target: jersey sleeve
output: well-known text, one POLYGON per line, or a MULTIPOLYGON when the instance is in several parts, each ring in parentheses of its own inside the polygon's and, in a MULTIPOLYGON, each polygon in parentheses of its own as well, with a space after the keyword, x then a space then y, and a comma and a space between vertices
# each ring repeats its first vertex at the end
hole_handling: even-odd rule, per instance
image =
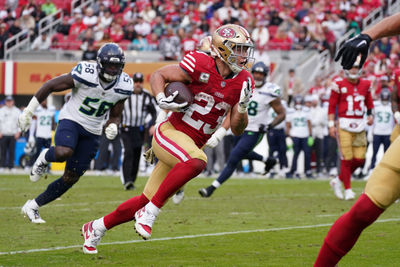
POLYGON ((82 85, 84 85, 88 87, 97 87, 97 83, 96 82, 98 74, 97 72, 96 63, 94 63, 82 61, 83 62, 80 62, 72 69, 70 73, 74 81, 76 87, 78 87, 78 88, 82 85))
POLYGON ((281 98, 282 96, 282 92, 281 87, 276 84, 272 83, 269 83, 267 86, 267 91, 270 95, 272 97, 277 98, 281 98))
POLYGON ((124 99, 129 97, 133 92, 133 82, 132 78, 126 73, 124 71, 120 76, 119 81, 114 90, 119 96, 120 94, 120 99, 124 99))
POLYGON ((335 112, 337 105, 339 101, 340 93, 339 87, 337 83, 338 82, 333 82, 331 86, 331 94, 329 100, 328 114, 335 114, 335 112))
POLYGON ((190 52, 184 56, 179 65, 194 81, 204 81, 202 82, 208 81, 209 77, 209 74, 204 72, 202 74, 201 70, 200 72, 201 66, 206 64, 206 58, 204 58, 209 56, 200 52, 190 52))
POLYGON ((373 109, 374 107, 373 99, 371 93, 371 83, 372 82, 368 81, 368 89, 365 102, 367 109, 368 110, 373 109))

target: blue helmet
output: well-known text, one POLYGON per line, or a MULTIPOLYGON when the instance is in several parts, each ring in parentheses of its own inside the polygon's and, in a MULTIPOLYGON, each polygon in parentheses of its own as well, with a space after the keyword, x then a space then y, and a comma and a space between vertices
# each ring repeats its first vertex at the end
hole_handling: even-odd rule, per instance
POLYGON ((118 44, 114 43, 106 43, 98 50, 97 57, 97 66, 99 73, 100 78, 105 81, 108 82, 114 81, 121 74, 125 64, 125 56, 123 51, 118 44))
POLYGON ((269 67, 268 67, 262 62, 260 61, 256 63, 252 66, 251 72, 254 74, 255 72, 260 73, 261 73, 265 76, 264 77, 262 80, 258 80, 254 79, 256 88, 257 87, 261 87, 264 84, 269 73, 269 67))

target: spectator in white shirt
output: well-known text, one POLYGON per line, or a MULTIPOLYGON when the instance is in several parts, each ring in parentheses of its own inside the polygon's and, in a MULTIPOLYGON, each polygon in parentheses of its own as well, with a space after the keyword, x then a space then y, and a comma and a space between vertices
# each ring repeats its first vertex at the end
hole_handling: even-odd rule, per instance
POLYGON ((46 32, 43 32, 40 36, 36 37, 36 38, 32 44, 31 47, 32 50, 49 50, 49 49, 51 45, 51 38, 49 37, 48 36, 46 32))
POLYGON ((149 23, 145 21, 144 21, 143 17, 139 16, 138 16, 136 21, 135 30, 139 35, 146 36, 151 33, 151 27, 149 23))
POLYGON ((339 39, 346 31, 347 25, 345 21, 338 16, 338 14, 334 13, 331 16, 331 20, 324 22, 323 24, 328 27, 328 29, 332 31, 335 36, 336 39, 339 39))
POLYGON ((259 22, 258 21, 257 26, 253 31, 251 35, 253 40, 257 45, 258 48, 261 49, 266 45, 269 40, 270 37, 269 32, 267 27, 265 27, 263 22, 259 22))
POLYGON ((85 16, 83 18, 83 24, 89 27, 91 27, 95 26, 98 22, 98 18, 95 14, 94 16, 94 12, 92 8, 87 8, 85 14, 85 16))
POLYGON ((20 114, 20 110, 14 105, 14 100, 12 96, 7 96, 5 100, 5 105, 0 110, 0 149, 1 153, 0 160, 0 168, 7 168, 12 169, 14 166, 14 156, 16 140, 20 137, 20 132, 17 125, 18 118, 20 114))

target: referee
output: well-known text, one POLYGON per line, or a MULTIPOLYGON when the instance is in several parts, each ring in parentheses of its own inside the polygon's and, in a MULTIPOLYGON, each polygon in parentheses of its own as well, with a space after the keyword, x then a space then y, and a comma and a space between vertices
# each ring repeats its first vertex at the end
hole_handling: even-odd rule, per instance
POLYGON ((123 160, 122 165, 121 180, 124 186, 125 190, 132 190, 135 188, 134 183, 137 177, 138 169, 141 155, 141 151, 144 140, 146 126, 153 125, 156 119, 157 114, 156 107, 156 102, 154 98, 147 90, 143 89, 143 85, 144 77, 142 73, 138 72, 133 75, 134 91, 132 95, 125 101, 124 108, 122 115, 121 131, 121 135, 123 146, 123 160), (150 123, 146 125, 146 118, 150 113, 151 119, 150 123))

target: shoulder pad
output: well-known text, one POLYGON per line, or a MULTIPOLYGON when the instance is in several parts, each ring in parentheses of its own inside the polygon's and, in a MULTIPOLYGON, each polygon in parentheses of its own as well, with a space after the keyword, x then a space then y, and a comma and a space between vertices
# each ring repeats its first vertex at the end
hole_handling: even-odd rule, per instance
POLYGON ((97 87, 98 85, 98 78, 97 63, 90 62, 86 61, 81 61, 83 62, 80 62, 72 69, 71 74, 74 80, 79 83, 83 84, 89 87, 97 87))
POLYGON ((281 97, 282 95, 282 91, 280 87, 276 84, 267 82, 265 86, 267 92, 271 94, 271 96, 276 97, 281 97))
POLYGON ((118 83, 115 86, 114 91, 118 94, 120 94, 130 96, 133 92, 133 82, 132 78, 126 73, 124 72, 120 75, 118 83))

